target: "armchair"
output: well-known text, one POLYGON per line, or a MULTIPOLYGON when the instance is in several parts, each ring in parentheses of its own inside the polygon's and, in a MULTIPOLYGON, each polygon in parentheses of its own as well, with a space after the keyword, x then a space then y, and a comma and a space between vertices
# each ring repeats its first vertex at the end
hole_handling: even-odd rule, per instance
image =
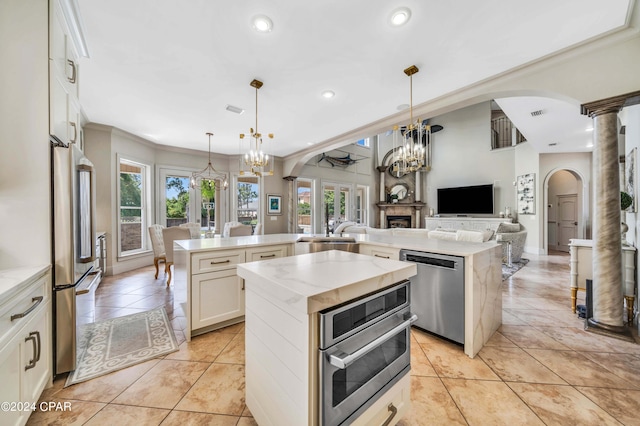
POLYGON ((235 225, 230 227, 229 230, 229 237, 240 236, 248 236, 252 235, 252 226, 250 225, 238 224, 240 225, 235 225))
POLYGON ((190 233, 190 239, 197 239, 201 238, 201 228, 199 223, 189 222, 188 223, 184 223, 179 225, 179 227, 181 227, 189 229, 190 233))
POLYGON ((510 266, 511 266, 512 262, 519 262, 523 252, 527 234, 527 231, 518 223, 500 223, 496 231, 496 241, 502 245, 503 253, 502 262, 510 266))
POLYGON ((156 270, 155 275, 155 279, 159 278, 158 277, 159 269, 159 261, 161 260, 166 263, 166 258, 165 249, 162 230, 164 226, 158 224, 150 225, 148 229, 152 245, 154 256, 154 265, 156 270))
POLYGON ((163 237, 165 244, 166 252, 165 273, 169 273, 168 274, 167 286, 169 286, 171 281, 172 276, 171 271, 171 267, 174 263, 174 254, 173 245, 175 240, 186 240, 191 239, 191 234, 189 229, 185 227, 177 227, 171 227, 162 229, 163 237))

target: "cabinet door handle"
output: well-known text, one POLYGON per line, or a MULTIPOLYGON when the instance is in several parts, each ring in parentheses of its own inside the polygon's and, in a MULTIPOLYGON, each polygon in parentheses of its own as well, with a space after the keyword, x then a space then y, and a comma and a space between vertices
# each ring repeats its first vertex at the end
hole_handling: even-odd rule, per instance
POLYGON ((211 265, 215 265, 220 264, 230 263, 230 260, 228 259, 224 261, 215 262, 217 261, 211 261, 211 265))
POLYGON ((385 256, 376 254, 373 255, 376 257, 381 258, 387 259, 391 258, 389 256, 385 256))
POLYGON ((37 344, 36 363, 39 361, 40 361, 41 351, 41 345, 40 332, 38 331, 34 331, 36 332, 31 332, 30 335, 36 334, 37 344))
POLYGON ((36 302, 34 304, 25 311, 23 313, 11 315, 11 316, 10 320, 13 321, 17 319, 22 318, 26 316, 35 309, 42 302, 43 298, 43 296, 32 297, 32 302, 36 302))
POLYGON ((28 365, 25 366, 25 371, 35 367, 37 362, 38 351, 37 346, 36 337, 35 337, 37 332, 30 332, 28 337, 25 338, 25 342, 27 342, 31 340, 33 347, 33 351, 34 357, 30 360, 28 365))
POLYGON ((390 413, 389 417, 386 420, 382 425, 383 426, 388 426, 397 413, 397 408, 392 404, 394 403, 390 403, 388 407, 388 410, 390 413))
POLYGON ((73 137, 69 142, 76 143, 77 135, 77 126, 75 122, 69 122, 70 126, 72 126, 74 130, 73 137))
POLYGON ((77 83, 76 82, 76 66, 74 62, 74 61, 68 59, 67 62, 69 66, 70 66, 72 70, 72 74, 71 77, 68 77, 68 81, 73 84, 77 83))
POLYGON ((260 255, 260 257, 261 259, 270 258, 276 257, 276 254, 271 254, 269 255, 260 255))

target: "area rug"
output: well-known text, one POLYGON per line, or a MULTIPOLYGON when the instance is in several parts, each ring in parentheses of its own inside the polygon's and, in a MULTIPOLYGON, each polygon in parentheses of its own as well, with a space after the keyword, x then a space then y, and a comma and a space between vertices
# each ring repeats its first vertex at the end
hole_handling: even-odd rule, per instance
POLYGON ((178 345, 170 322, 163 306, 152 310, 107 320, 84 325, 78 331, 78 340, 76 369, 69 374, 65 387, 92 379, 178 350, 178 345))
POLYGON ((503 281, 507 279, 523 267, 529 262, 529 259, 521 258, 522 259, 518 262, 512 262, 512 266, 509 266, 505 264, 502 264, 502 279, 503 281))

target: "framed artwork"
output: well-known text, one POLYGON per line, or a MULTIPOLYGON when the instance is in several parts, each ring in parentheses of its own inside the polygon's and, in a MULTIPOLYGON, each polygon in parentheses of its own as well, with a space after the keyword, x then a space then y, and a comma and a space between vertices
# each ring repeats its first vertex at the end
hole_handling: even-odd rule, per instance
POLYGON ((629 212, 638 212, 637 193, 637 186, 635 182, 636 167, 637 157, 637 147, 634 147, 627 155, 625 161, 625 191, 632 197, 633 201, 631 205, 627 210, 629 212))
POLYGON ((282 214, 282 197, 278 195, 267 195, 267 215, 278 215, 282 214))
POLYGON ((528 174, 517 177, 517 210, 518 214, 527 215, 531 215, 535 214, 535 174, 533 173, 528 174))

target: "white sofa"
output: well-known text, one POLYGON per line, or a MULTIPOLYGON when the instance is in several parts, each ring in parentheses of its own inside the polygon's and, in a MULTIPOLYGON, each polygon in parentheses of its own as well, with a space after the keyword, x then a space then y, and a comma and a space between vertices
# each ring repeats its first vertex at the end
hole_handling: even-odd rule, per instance
POLYGON ((396 236, 413 236, 425 238, 449 240, 453 241, 486 242, 493 238, 493 231, 489 230, 484 231, 466 230, 453 230, 440 228, 430 231, 424 228, 394 228, 382 229, 359 225, 353 222, 344 222, 339 225, 333 233, 338 236, 348 234, 369 234, 374 235, 378 234, 396 236))

